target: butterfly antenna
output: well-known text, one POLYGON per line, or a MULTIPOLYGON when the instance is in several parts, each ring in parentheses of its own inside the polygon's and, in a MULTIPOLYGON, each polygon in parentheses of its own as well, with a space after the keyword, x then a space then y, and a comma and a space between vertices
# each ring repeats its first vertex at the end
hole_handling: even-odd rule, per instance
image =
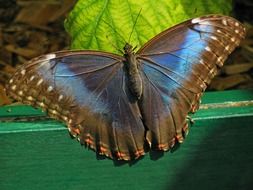
POLYGON ((123 36, 119 33, 116 31, 116 29, 112 27, 110 23, 109 23, 104 20, 101 20, 110 27, 114 32, 116 34, 122 39, 124 43, 127 43, 123 36))
POLYGON ((124 54, 124 52, 120 49, 117 48, 114 44, 113 42, 112 44, 112 42, 108 36, 107 34, 106 37, 112 46, 113 47, 119 52, 122 54, 124 54))
POLYGON ((142 8, 141 8, 136 18, 131 32, 129 37, 128 41, 130 44, 130 40, 133 33, 135 27, 138 19, 142 10, 142 8))

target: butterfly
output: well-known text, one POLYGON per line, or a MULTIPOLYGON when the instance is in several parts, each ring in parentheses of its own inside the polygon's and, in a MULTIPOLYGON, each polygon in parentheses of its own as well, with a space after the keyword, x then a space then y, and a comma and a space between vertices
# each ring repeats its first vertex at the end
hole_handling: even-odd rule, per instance
POLYGON ((189 20, 181 23, 160 33, 145 44, 136 52, 128 42, 124 47, 124 55, 122 56, 106 52, 86 50, 74 51, 69 50, 52 53, 35 58, 20 67, 6 85, 6 89, 9 95, 15 99, 29 105, 41 108, 51 117, 66 123, 70 133, 82 143, 93 149, 99 154, 118 160, 132 160, 137 159, 149 150, 169 151, 176 143, 182 143, 188 131, 187 114, 197 110, 200 103, 200 99, 207 86, 210 82, 231 52, 238 46, 245 35, 245 29, 241 23, 231 17, 219 15, 208 15, 189 20))

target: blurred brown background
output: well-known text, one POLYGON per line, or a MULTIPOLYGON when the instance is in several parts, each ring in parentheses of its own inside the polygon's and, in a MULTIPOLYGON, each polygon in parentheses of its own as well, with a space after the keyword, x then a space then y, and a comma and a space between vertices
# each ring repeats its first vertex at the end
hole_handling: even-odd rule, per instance
MULTIPOLYGON (((52 52, 68 48, 70 41, 67 34, 64 29, 63 24, 65 17, 75 4, 76 0, 48 0, 44 1, 32 0, 0 0, 0 105, 12 103, 5 94, 4 89, 4 84, 12 74, 17 66, 26 62, 27 60, 45 53, 52 52)), ((235 50, 229 58, 217 77, 213 80, 208 90, 248 89, 253 87, 253 29, 252 25, 253 19, 253 2, 250 0, 234 0, 234 7, 232 15, 244 23, 247 29, 247 37, 242 43, 240 47, 235 50)))

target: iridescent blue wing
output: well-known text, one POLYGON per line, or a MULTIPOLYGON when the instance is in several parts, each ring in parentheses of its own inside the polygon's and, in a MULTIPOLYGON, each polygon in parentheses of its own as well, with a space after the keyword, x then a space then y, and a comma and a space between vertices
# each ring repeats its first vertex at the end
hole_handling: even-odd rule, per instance
POLYGON ((65 51, 46 55, 32 60, 27 64, 19 69, 7 85, 7 90, 10 95, 16 99, 30 105, 44 109, 52 117, 64 121, 67 125, 72 135, 77 136, 81 143, 84 143, 101 154, 114 158, 127 160, 139 157, 144 154, 144 128, 138 106, 134 98, 129 92, 126 79, 123 68, 123 57, 107 53, 92 51, 65 51))
POLYGON ((139 65, 144 83, 143 97, 140 105, 144 123, 148 130, 147 134, 147 138, 153 149, 168 150, 177 141, 182 142, 184 134, 187 130, 187 123, 186 118, 189 111, 194 112, 198 107, 199 99, 206 87, 217 72, 217 69, 222 66, 227 57, 239 44, 241 40, 245 35, 245 29, 240 23, 231 17, 215 15, 211 15, 190 20, 175 26, 159 34, 144 45, 137 53, 138 59, 140 63, 139 65))

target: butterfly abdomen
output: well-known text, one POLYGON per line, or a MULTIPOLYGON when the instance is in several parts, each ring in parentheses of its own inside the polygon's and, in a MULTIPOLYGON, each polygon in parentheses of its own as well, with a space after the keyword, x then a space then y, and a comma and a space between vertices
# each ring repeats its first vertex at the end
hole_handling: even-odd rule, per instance
POLYGON ((132 46, 128 44, 126 44, 124 49, 125 51, 126 64, 128 80, 130 90, 133 95, 139 100, 142 95, 143 88, 142 81, 139 71, 138 66, 138 62, 134 53, 132 50, 132 46))

